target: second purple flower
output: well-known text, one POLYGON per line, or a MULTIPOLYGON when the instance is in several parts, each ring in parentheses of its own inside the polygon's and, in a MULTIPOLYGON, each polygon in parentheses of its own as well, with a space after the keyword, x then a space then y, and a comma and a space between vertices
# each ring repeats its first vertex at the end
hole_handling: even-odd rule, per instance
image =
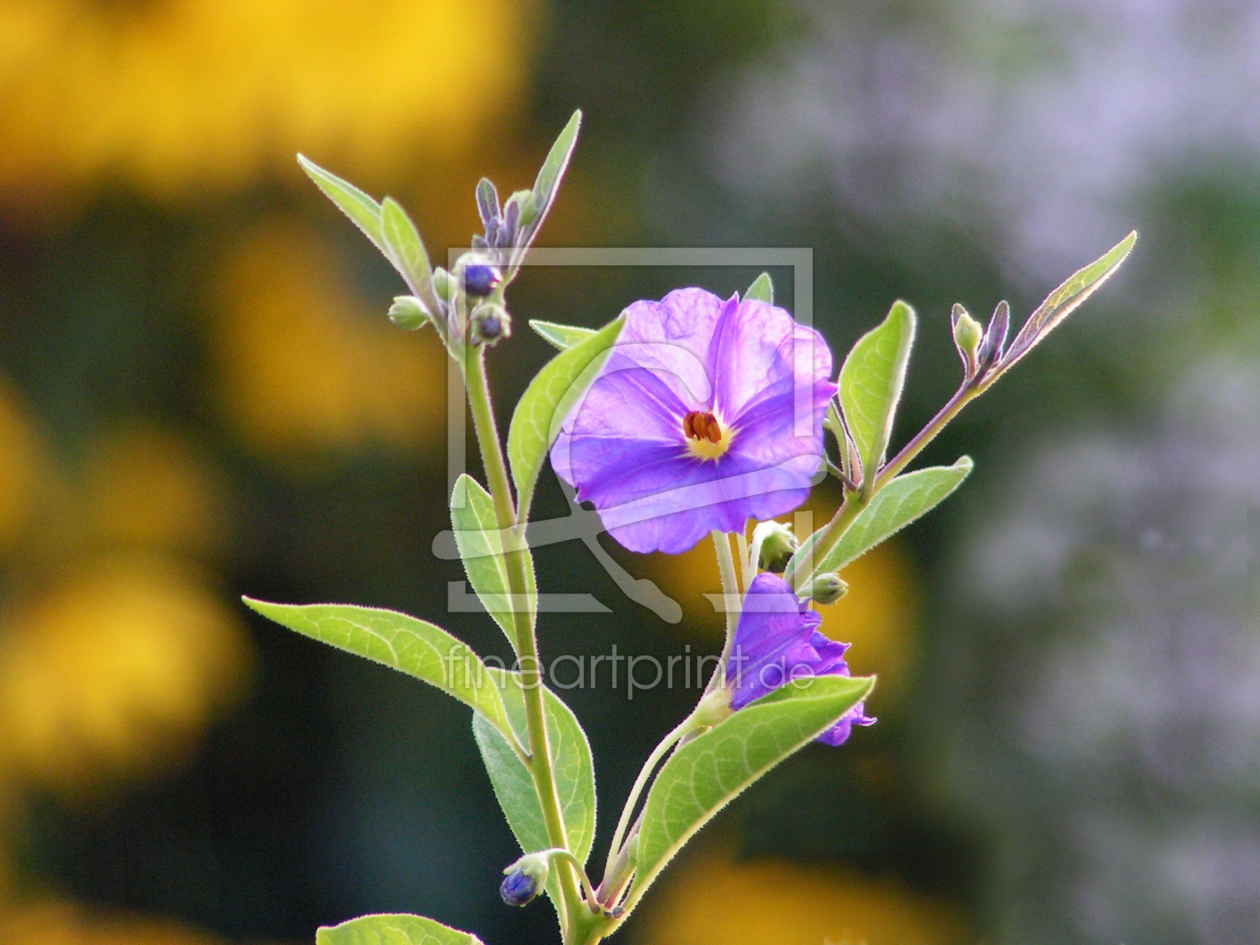
POLYGON ((661 302, 639 301, 626 309, 626 325, 598 379, 565 420, 550 457, 558 475, 577 489, 578 500, 591 500, 612 537, 631 551, 679 553, 688 550, 710 531, 740 532, 749 518, 763 520, 787 513, 804 502, 824 456, 822 425, 827 404, 834 393, 831 352, 818 332, 796 323, 787 311, 761 301, 720 298, 700 288, 673 290, 661 302))

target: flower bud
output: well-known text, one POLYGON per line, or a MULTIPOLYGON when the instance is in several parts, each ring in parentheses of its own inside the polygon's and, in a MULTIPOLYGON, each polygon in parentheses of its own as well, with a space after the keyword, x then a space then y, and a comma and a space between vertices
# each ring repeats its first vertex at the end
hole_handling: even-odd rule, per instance
POLYGON ((502 305, 483 303, 473 310, 470 319, 472 343, 492 345, 502 339, 510 336, 510 317, 502 305))
POLYGON ((966 370, 969 375, 974 372, 977 366, 977 353, 984 335, 983 327, 960 305, 955 304, 952 314, 954 340, 960 355, 963 359, 966 370))
POLYGON ((491 265, 480 263, 469 264, 464 270, 463 277, 465 291, 470 296, 482 298, 488 296, 500 280, 500 275, 497 269, 491 265))
POLYGON ((828 605, 834 603, 847 594, 848 586, 836 573, 825 573, 814 578, 808 588, 808 596, 815 602, 822 605, 828 605))
POLYGON ((397 326, 405 330, 416 330, 424 326, 430 319, 430 315, 420 300, 413 296, 405 295, 396 297, 388 313, 389 319, 397 326))
POLYGON ((536 897, 545 885, 549 872, 549 858, 540 854, 527 854, 504 870, 505 876, 500 888, 501 896, 506 904, 514 906, 525 906, 536 897))
POLYGON ((444 302, 450 302, 454 293, 454 281, 448 271, 440 266, 434 269, 432 278, 434 291, 438 298, 444 302))
POLYGON ((782 574, 791 556, 798 550, 798 542, 789 526, 773 521, 766 521, 758 524, 754 530, 753 537, 753 546, 759 546, 758 566, 765 570, 782 574))

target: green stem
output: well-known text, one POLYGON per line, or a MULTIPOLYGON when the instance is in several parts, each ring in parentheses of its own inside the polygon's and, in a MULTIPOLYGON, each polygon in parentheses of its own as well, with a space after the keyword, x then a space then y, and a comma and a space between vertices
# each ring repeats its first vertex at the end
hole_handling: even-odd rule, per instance
MULTIPOLYGON (((732 650, 741 610, 741 598, 735 564, 731 549, 729 535, 716 530, 711 533, 715 546, 725 604, 726 638, 722 655, 715 672, 714 680, 720 678, 724 672, 732 650)), ((714 689, 712 680, 708 690, 714 689)))
MULTIPOLYGON (((529 585, 523 539, 515 530, 516 515, 506 467, 491 404, 485 370, 484 347, 468 346, 465 359, 464 373, 474 426, 496 512, 497 523, 503 538, 511 598, 515 603, 527 600, 529 585)), ((526 714, 530 750, 528 768, 534 780, 549 840, 553 847, 568 850, 569 843, 556 786, 548 740, 540 664, 537 643, 529 609, 513 606, 512 613, 526 714)), ((564 902, 556 904, 568 939, 569 931, 582 925, 582 899, 570 864, 562 862, 556 866, 564 902)))
POLYGON ((810 562, 805 574, 800 573, 804 561, 794 561, 791 569, 783 576, 798 592, 813 575, 813 562, 823 560, 839 541, 875 495, 904 469, 944 428, 968 403, 982 392, 970 383, 964 383, 925 427, 909 441, 895 457, 884 465, 872 479, 870 489, 866 487, 867 476, 864 475, 863 488, 857 489, 845 488, 845 499, 835 515, 822 530, 813 544, 810 562))
POLYGON ((881 468, 875 480, 872 496, 898 475, 944 428, 969 402, 983 392, 969 383, 964 383, 926 426, 908 442, 896 456, 881 468))
POLYGON ((641 794, 658 764, 679 739, 696 726, 694 711, 658 744, 643 765, 631 789, 624 806, 613 836, 606 863, 605 874, 610 874, 614 861, 621 849, 622 843, 641 794))

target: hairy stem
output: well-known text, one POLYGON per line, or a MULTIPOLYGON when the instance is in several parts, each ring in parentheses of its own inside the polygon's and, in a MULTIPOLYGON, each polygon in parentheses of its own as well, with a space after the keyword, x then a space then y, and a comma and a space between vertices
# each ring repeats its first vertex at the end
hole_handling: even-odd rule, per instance
POLYGON ((909 441, 895 457, 881 468, 875 480, 872 494, 882 488, 903 470, 944 428, 965 406, 981 392, 970 383, 964 383, 925 427, 909 441))
POLYGON ((824 559, 835 546, 874 496, 906 467, 980 391, 970 383, 964 383, 925 427, 909 441, 893 459, 886 463, 872 479, 870 487, 866 486, 865 478, 861 489, 853 489, 846 484, 844 501, 833 517, 819 533, 814 543, 807 568, 802 569, 803 561, 793 561, 793 567, 783 576, 798 592, 813 575, 813 563, 824 559))
POLYGON ((657 745, 643 765, 631 789, 624 806, 613 836, 606 863, 605 872, 606 878, 611 874, 614 861, 621 850, 622 844, 641 793, 649 781, 654 770, 671 748, 696 725, 694 712, 675 728, 657 745))
MULTIPOLYGON (((511 598, 515 603, 527 600, 529 582, 523 540, 514 529, 516 515, 505 462, 492 409, 485 371, 484 350, 481 346, 468 346, 464 365, 464 372, 474 427, 494 504, 497 522, 503 537, 511 598)), ((549 839, 553 847, 568 850, 569 844, 553 772, 548 740, 538 647, 529 609, 513 606, 512 617, 521 672, 521 685, 525 704, 530 751, 528 767, 535 783, 549 839)), ((568 939, 569 931, 582 923, 582 899, 571 865, 563 861, 556 866, 564 902, 556 904, 568 939)))
MULTIPOLYGON (((719 678, 725 671, 733 646, 741 609, 741 598, 735 564, 728 534, 716 530, 711 533, 715 546, 724 598, 726 627, 726 638, 721 659, 716 669, 714 679, 719 678)), ((711 682, 709 689, 714 688, 711 682)))

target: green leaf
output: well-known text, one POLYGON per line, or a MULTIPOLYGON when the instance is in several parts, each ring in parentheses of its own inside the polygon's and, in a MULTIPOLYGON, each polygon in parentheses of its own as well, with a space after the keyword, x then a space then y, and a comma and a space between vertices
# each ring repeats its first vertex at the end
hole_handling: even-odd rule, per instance
POLYGON ((771 278, 768 273, 762 272, 754 281, 743 296, 743 300, 757 300, 773 304, 773 286, 771 278))
MULTIPOLYGON (((596 817, 596 798, 593 765, 588 740, 577 719, 563 701, 548 689, 544 689, 548 738, 554 774, 571 851, 583 864, 587 860, 594 840, 596 817)), ((478 715, 473 720, 474 735, 505 817, 523 852, 537 852, 551 847, 541 807, 532 777, 503 736, 478 715)), ((522 745, 529 744, 524 701, 519 674, 490 669, 490 673, 500 687, 511 725, 522 745)), ((548 892, 558 901, 555 874, 548 881, 548 892)))
POLYGON ((1060 323, 1096 291, 1119 267, 1127 257, 1135 244, 1138 234, 1134 231, 1099 259, 1078 271, 1050 294, 1030 317, 1008 348, 998 367, 984 382, 983 387, 987 388, 1002 374, 1022 358, 1060 323))
MULTIPOLYGON (((965 455, 950 467, 929 467, 895 478, 877 493, 823 560, 815 562, 810 576, 839 570, 931 510, 956 490, 973 469, 973 461, 965 455)), ((796 559, 804 560, 812 552, 817 532, 805 539, 788 568, 794 572, 796 559)), ((802 580, 798 586, 805 587, 808 580, 802 580)))
POLYGON ((569 121, 556 138, 537 176, 533 189, 538 215, 537 221, 539 225, 552 204, 560 182, 566 170, 575 146, 582 118, 581 110, 575 110, 569 121))
MULTIPOLYGON (((451 509, 453 532, 470 583, 488 612, 516 648, 508 572, 492 497, 477 481, 461 473, 452 492, 451 509)), ((520 552, 525 555, 527 563, 528 595, 535 594, 533 561, 527 547, 520 552)), ((534 620, 533 608, 528 608, 531 628, 534 620)))
POLYGON ((863 467, 864 484, 873 484, 876 473, 884 458, 897 405, 901 395, 908 360, 915 333, 915 316, 911 307, 899 299, 893 305, 884 322, 861 338, 846 358, 839 375, 839 393, 844 416, 859 452, 863 467))
POLYGON ((508 455, 518 495, 518 522, 526 521, 542 464, 568 412, 593 383, 625 323, 624 313, 584 341, 554 357, 533 379, 518 403, 511 421, 508 438, 508 455))
POLYGON ((387 255, 414 293, 422 299, 432 297, 432 271, 430 261, 418 231, 402 207, 392 197, 385 197, 381 207, 381 225, 387 255))
POLYGON ((325 170, 299 153, 297 160, 302 168, 325 194, 373 243, 388 258, 390 254, 385 242, 381 224, 382 206, 360 189, 325 170))
POLYGON ((532 193, 533 201, 522 201, 521 220, 521 234, 512 252, 508 275, 510 279, 518 267, 534 237, 541 228, 552 205, 575 146, 582 117, 581 110, 576 110, 554 142, 538 173, 532 193))
POLYGON ((244 602, 253 610, 287 628, 340 649, 386 665, 432 685, 467 704, 503 731, 507 731, 507 717, 500 691, 488 674, 489 670, 474 651, 451 634, 428 622, 394 611, 350 605, 321 604, 311 605, 288 605, 264 602, 245 597, 244 602))
POLYGON ((638 844, 635 884, 625 906, 628 913, 667 863, 700 828, 757 779, 825 730, 870 693, 875 679, 834 676, 821 676, 785 686, 741 710, 677 750, 660 770, 645 804, 638 844))
POLYGON ((564 325, 536 319, 531 319, 528 324, 539 335, 559 350, 563 351, 573 347, 596 334, 595 330, 582 327, 564 325))
POLYGON ((456 930, 430 919, 418 916, 397 914, 393 915, 371 915, 353 919, 333 927, 321 927, 316 934, 316 945, 482 945, 481 940, 474 935, 456 930))

